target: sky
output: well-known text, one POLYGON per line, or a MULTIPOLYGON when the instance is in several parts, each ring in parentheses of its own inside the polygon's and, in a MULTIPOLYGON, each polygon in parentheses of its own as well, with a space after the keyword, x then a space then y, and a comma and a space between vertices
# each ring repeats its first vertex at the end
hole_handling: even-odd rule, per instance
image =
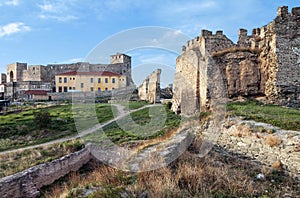
MULTIPOLYGON (((6 73, 6 65, 15 62, 24 62, 30 65, 57 63, 69 63, 89 60, 90 55, 99 47, 104 51, 112 53, 122 52, 132 56, 133 72, 142 79, 154 69, 164 67, 167 71, 162 73, 163 77, 170 78, 161 83, 166 84, 171 82, 176 62, 176 57, 180 54, 181 46, 185 44, 188 38, 194 38, 200 34, 201 29, 207 29, 212 31, 221 30, 236 43, 238 28, 246 28, 250 34, 253 28, 260 27, 272 21, 276 16, 278 7, 284 5, 289 6, 289 10, 300 5, 299 0, 184 0, 167 0, 163 1, 155 0, 144 1, 140 0, 46 0, 0 0, 0 73, 6 73), (146 39, 151 36, 152 42, 158 43, 166 34, 173 39, 163 41, 167 46, 155 45, 145 45, 145 39, 139 45, 134 48, 130 44, 127 48, 122 47, 118 48, 119 38, 121 38, 129 43, 140 42, 145 35, 146 39), (174 46, 170 46, 165 43, 174 43, 174 46), (161 28, 158 35, 156 30, 161 28)), ((100 52, 96 55, 104 57, 101 63, 108 63, 109 55, 100 52)), ((140 83, 141 79, 136 79, 136 84, 140 83)))

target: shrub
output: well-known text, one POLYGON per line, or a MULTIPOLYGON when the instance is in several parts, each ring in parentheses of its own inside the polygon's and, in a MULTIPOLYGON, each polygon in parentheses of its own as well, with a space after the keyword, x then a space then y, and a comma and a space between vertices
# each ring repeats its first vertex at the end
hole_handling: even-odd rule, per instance
POLYGON ((42 129, 48 127, 50 125, 51 119, 50 113, 46 110, 44 109, 45 110, 41 110, 34 112, 34 120, 36 124, 36 126, 40 129, 42 129))
POLYGON ((271 134, 269 135, 265 138, 266 145, 267 143, 270 147, 279 146, 281 144, 282 140, 278 137, 274 135, 271 134))

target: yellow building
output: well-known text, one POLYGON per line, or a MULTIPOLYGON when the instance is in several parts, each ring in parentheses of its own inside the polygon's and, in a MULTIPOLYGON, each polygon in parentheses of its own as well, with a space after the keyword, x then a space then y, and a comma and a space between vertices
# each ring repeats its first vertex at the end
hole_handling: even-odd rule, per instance
POLYGON ((74 71, 65 73, 55 75, 56 91, 57 92, 94 92, 107 91, 119 88, 125 87, 126 85, 126 76, 125 76, 115 73, 107 71, 99 72, 81 72, 74 71))

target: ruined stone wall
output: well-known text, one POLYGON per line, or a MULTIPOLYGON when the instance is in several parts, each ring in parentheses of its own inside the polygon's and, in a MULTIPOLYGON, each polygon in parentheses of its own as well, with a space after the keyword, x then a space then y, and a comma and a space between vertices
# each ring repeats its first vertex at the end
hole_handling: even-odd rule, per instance
POLYGON ((160 81, 161 69, 158 69, 153 72, 143 81, 142 85, 140 85, 138 89, 138 93, 140 100, 144 100, 150 102, 150 103, 154 103, 159 102, 160 98, 160 81))
POLYGON ((23 81, 42 81, 44 80, 43 76, 48 74, 42 71, 44 71, 44 66, 40 65, 35 65, 33 66, 29 66, 26 71, 25 69, 23 72, 23 81))
POLYGON ((287 7, 283 6, 278 9, 278 16, 271 22, 267 25, 261 28, 254 28, 250 37, 245 29, 239 29, 239 41, 235 44, 220 31, 215 34, 206 30, 202 30, 200 37, 188 41, 186 46, 183 46, 182 54, 178 58, 176 64, 176 72, 174 80, 174 90, 172 111, 180 112, 186 115, 190 115, 202 110, 200 109, 208 106, 212 98, 223 95, 220 87, 224 88, 229 98, 240 96, 266 96, 267 102, 272 103, 296 107, 300 107, 300 28, 300 8, 293 8, 290 14, 287 7), (221 83, 218 88, 217 83, 221 83))
POLYGON ((300 102, 300 8, 293 8, 292 13, 288 13, 288 7, 280 7, 278 13, 278 17, 276 17, 274 26, 276 35, 276 51, 278 63, 278 69, 276 79, 276 84, 278 92, 278 98, 276 102, 280 104, 292 106, 300 102))
POLYGON ((213 53, 222 49, 230 48, 233 44, 221 31, 217 31, 214 35, 209 31, 202 29, 201 36, 187 42, 187 45, 183 47, 182 54, 177 58, 176 67, 176 71, 174 81, 174 89, 172 110, 179 113, 180 112, 185 115, 193 115, 200 111, 204 111, 207 109, 208 101, 213 95, 218 96, 222 95, 220 88, 224 87, 218 84, 218 81, 223 81, 221 74, 218 67, 216 67, 216 62, 211 55, 213 53))
POLYGON ((35 166, 23 171, 13 175, 5 177, 0 180, 0 197, 4 198, 17 197, 35 197, 39 196, 39 189, 44 186, 51 184, 56 180, 60 178, 68 173, 72 171, 76 171, 85 164, 93 158, 88 148, 85 148, 79 151, 68 155, 56 160, 35 166))

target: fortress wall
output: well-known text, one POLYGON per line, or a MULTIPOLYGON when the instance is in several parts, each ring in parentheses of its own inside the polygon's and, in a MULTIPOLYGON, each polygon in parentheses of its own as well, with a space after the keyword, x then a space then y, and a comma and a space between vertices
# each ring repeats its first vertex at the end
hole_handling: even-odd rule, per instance
MULTIPOLYGON (((206 30, 202 30, 200 36, 187 42, 186 46, 182 46, 182 54, 177 58, 176 67, 176 72, 174 82, 174 90, 172 111, 180 112, 187 115, 195 113, 199 111, 199 107, 206 107, 216 92, 212 92, 218 89, 215 82, 219 83, 223 81, 222 85, 226 91, 229 98, 240 96, 266 96, 267 102, 300 108, 300 28, 300 8, 293 8, 290 14, 287 7, 283 6, 278 9, 278 16, 271 22, 267 25, 260 28, 254 28, 250 37, 245 29, 240 29, 238 33, 240 37, 236 45, 224 35, 222 31, 218 31, 214 34, 210 31, 206 30)), ((220 91, 218 94, 224 95, 220 91)))

